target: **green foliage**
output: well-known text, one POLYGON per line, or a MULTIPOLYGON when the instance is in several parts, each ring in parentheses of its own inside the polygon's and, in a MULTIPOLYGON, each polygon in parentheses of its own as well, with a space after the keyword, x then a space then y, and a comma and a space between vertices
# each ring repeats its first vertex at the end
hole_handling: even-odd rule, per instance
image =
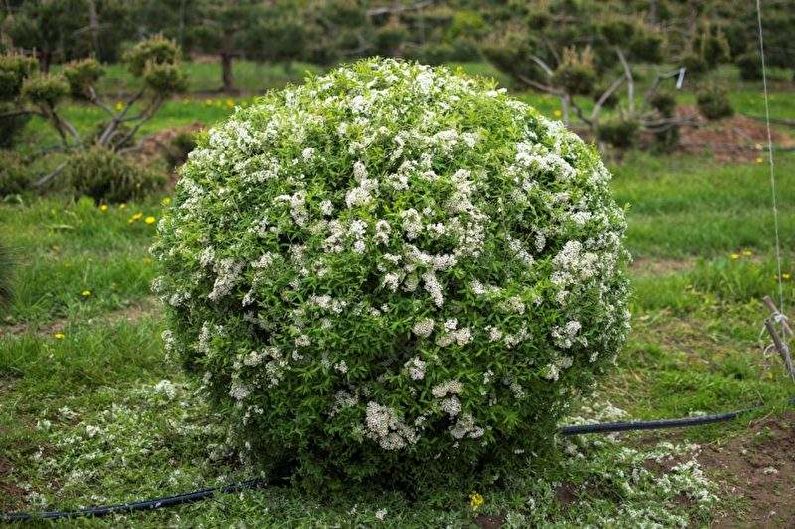
POLYGON ((656 64, 664 61, 664 40, 661 34, 655 32, 638 30, 633 36, 629 46, 630 55, 632 59, 642 62, 656 64))
POLYGON ((495 90, 495 84, 405 62, 367 60, 306 81, 304 85, 269 94, 208 133, 183 168, 173 204, 158 226, 159 239, 152 249, 162 271, 153 288, 168 307, 168 329, 163 336, 167 350, 206 385, 218 411, 228 419, 229 439, 244 458, 273 473, 290 472, 307 487, 332 488, 347 478, 357 483, 380 477, 386 485, 424 492, 430 484, 468 487, 491 475, 530 465, 541 472, 558 422, 574 395, 587 391, 598 376, 606 372, 627 331, 625 253, 622 247, 623 212, 610 198, 608 173, 594 149, 533 109, 495 90))
POLYGON ((656 91, 649 96, 648 101, 649 105, 664 117, 672 117, 675 115, 676 105, 676 97, 672 92, 664 91, 656 91))
MULTIPOLYGON (((12 297, 13 291, 12 283, 14 267, 14 259, 11 251, 4 242, 0 242, 0 309, 5 309, 8 307, 12 297)), ((0 168, 0 179, 2 179, 2 168, 0 168)))
POLYGON ((456 10, 449 25, 446 30, 445 35, 447 41, 453 41, 459 39, 476 39, 486 34, 488 27, 486 22, 481 14, 476 11, 462 9, 456 10))
POLYGON ((192 131, 181 131, 170 141, 165 150, 165 157, 169 167, 176 168, 183 164, 188 159, 188 154, 196 148, 197 144, 197 134, 192 131))
POLYGON ((595 84, 597 80, 597 74, 594 66, 592 53, 590 48, 585 48, 579 55, 574 48, 565 48, 562 61, 555 71, 552 78, 554 84, 563 88, 568 94, 575 95, 587 95, 592 93, 595 84))
POLYGON ((634 22, 623 18, 615 18, 615 17, 606 21, 599 26, 599 30, 601 34, 610 45, 617 46, 622 46, 629 42, 632 42, 635 36, 636 26, 634 22))
POLYGON ((710 120, 716 120, 732 116, 734 111, 725 89, 715 84, 710 84, 700 89, 696 97, 698 109, 703 116, 710 120))
POLYGON ((728 43, 722 31, 712 26, 707 26, 698 33, 694 46, 695 51, 704 61, 708 69, 714 69, 718 64, 728 60, 730 51, 728 43))
POLYGON ((525 84, 524 79, 545 79, 545 73, 531 57, 536 48, 529 39, 526 31, 511 30, 493 37, 482 44, 481 51, 486 58, 498 69, 512 76, 520 86, 525 84))
POLYGON ((83 0, 28 0, 21 3, 20 9, 8 19, 5 29, 16 48, 35 50, 43 71, 47 72, 51 64, 57 60, 74 58, 80 51, 78 35, 86 36, 84 29, 88 26, 87 9, 83 0))
POLYGON ((21 93, 22 97, 37 105, 41 105, 50 107, 54 107, 64 98, 70 94, 70 87, 63 75, 45 74, 40 74, 26 78, 23 82, 21 93))
POLYGON ((76 196, 87 196, 93 198, 95 202, 125 202, 142 197, 163 187, 167 179, 162 173, 150 170, 106 148, 99 146, 93 146, 86 149, 80 150, 70 155, 62 177, 67 187, 72 189, 76 196))
POLYGON ((25 113, 20 113, 18 107, 12 103, 6 103, 0 102, 0 148, 8 148, 12 146, 20 133, 30 120, 30 115, 25 113))
POLYGON ((762 70, 761 57, 757 51, 751 51, 737 56, 733 63, 738 67, 740 79, 753 81, 762 79, 762 70))
POLYGON ((145 76, 148 70, 154 67, 165 65, 165 66, 178 64, 180 59, 180 52, 178 47, 175 42, 162 36, 155 36, 136 44, 124 53, 123 58, 124 62, 128 65, 128 69, 134 76, 139 77, 145 76))
MULTIPOLYGON (((653 148, 656 152, 663 153, 667 153, 672 151, 678 146, 680 138, 680 129, 679 125, 671 123, 658 130, 653 131, 653 148)), ((648 102, 651 108, 657 111, 662 118, 673 118, 676 113, 676 97, 674 93, 666 91, 656 91, 648 97, 648 102)))
POLYGON ((104 75, 104 70, 97 60, 91 58, 70 62, 64 66, 62 73, 69 84, 71 95, 76 98, 91 98, 91 91, 95 86, 96 82, 104 75))
POLYGON ((148 62, 143 72, 143 79, 146 86, 156 94, 161 97, 165 97, 175 93, 184 92, 187 88, 187 77, 184 71, 179 64, 160 63, 148 62))
POLYGON ((407 29, 402 25, 398 23, 390 23, 376 30, 374 42, 376 54, 383 56, 392 56, 396 54, 409 35, 407 29))
POLYGON ((686 68, 688 75, 695 76, 697 77, 707 72, 710 68, 707 62, 700 55, 693 53, 689 53, 684 56, 681 61, 682 66, 686 68))
POLYGON ((639 129, 639 123, 633 119, 623 118, 614 118, 599 124, 597 131, 597 136, 598 140, 620 149, 626 149, 634 145, 637 140, 639 129))
POLYGON ((17 54, 4 54, 0 56, 0 100, 5 101, 10 101, 16 99, 20 94, 24 79, 31 75, 35 70, 38 64, 35 59, 25 56, 17 54))
POLYGON ((428 44, 412 51, 411 57, 421 63, 431 65, 440 65, 451 62, 472 62, 481 59, 479 47, 475 42, 465 39, 458 39, 450 43, 428 44))
POLYGON ((18 155, 12 151, 0 150, 0 197, 21 193, 29 189, 31 183, 31 176, 29 172, 18 155))

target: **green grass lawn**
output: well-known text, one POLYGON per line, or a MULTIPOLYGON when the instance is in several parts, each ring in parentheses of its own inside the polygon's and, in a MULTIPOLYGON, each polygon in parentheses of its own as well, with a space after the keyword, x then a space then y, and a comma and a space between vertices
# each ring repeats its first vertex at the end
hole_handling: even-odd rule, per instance
MULTIPOLYGON (((0 482, 15 494, 0 495, 0 508, 74 507, 176 492, 243 477, 245 473, 226 456, 216 420, 180 372, 163 358, 159 335, 162 326, 160 310, 148 292, 153 270, 147 251, 155 229, 136 215, 159 217, 159 200, 101 211, 90 202, 51 198, 0 207, 1 236, 12 245, 18 262, 14 284, 17 294, 2 325, 0 360, 0 462, 13 469, 0 482)), ((615 196, 629 207, 628 245, 639 261, 631 269, 636 293, 633 308, 634 331, 614 375, 605 380, 596 403, 610 402, 635 418, 675 416, 737 408, 764 402, 782 414, 791 388, 776 357, 764 357, 759 350, 758 334, 763 315, 758 299, 775 291, 771 216, 765 166, 755 165, 719 166, 698 157, 668 161, 636 153, 615 169, 615 196)), ((670 439, 680 444, 677 457, 691 457, 681 443, 684 438, 710 445, 744 435, 748 421, 697 428, 683 433, 628 434, 620 444, 585 438, 567 448, 585 454, 586 464, 559 463, 550 481, 531 476, 514 476, 507 487, 478 491, 487 499, 482 512, 506 517, 513 522, 576 526, 586 521, 627 520, 623 505, 653 511, 663 525, 674 523, 662 511, 705 525, 715 511, 744 508, 732 502, 681 505, 649 480, 639 495, 627 494, 614 476, 598 480, 616 469, 637 472, 659 449, 648 443, 670 439), (572 506, 560 498, 558 482, 583 485, 597 480, 599 488, 572 506), (626 459, 627 446, 639 451, 626 459)), ((274 486, 266 490, 227 496, 209 503, 80 524, 153 527, 171 524, 214 526, 222 520, 244 520, 253 526, 320 526, 381 523, 374 514, 386 508, 385 526, 414 527, 443 524, 465 527, 474 519, 466 491, 447 491, 417 504, 395 495, 338 492, 327 498, 308 497, 290 487, 274 486)), ((791 206, 781 205, 787 274, 792 274, 793 216, 791 206)), ((795 171, 795 155, 778 159, 780 175, 795 171)), ((781 179, 781 197, 793 197, 792 180, 781 179)), ((795 302, 793 282, 785 281, 786 304, 795 302)))
MULTIPOLYGON (((761 354, 759 333, 764 313, 758 300, 777 291, 768 169, 765 164, 717 164, 707 157, 650 155, 633 151, 612 168, 615 197, 628 211, 627 245, 636 259, 630 271, 634 285, 633 331, 613 373, 576 415, 597 421, 619 417, 656 418, 735 409, 762 403, 771 407, 737 421, 681 431, 628 434, 615 439, 595 436, 560 441, 560 458, 543 477, 528 471, 479 490, 447 490, 416 501, 375 490, 336 490, 323 497, 310 496, 278 482, 262 490, 220 496, 208 502, 161 511, 66 523, 78 527, 248 526, 253 527, 474 527, 490 515, 507 527, 633 527, 639 517, 664 527, 705 526, 721 515, 750 527, 759 526, 758 511, 772 508, 744 499, 743 478, 705 463, 705 478, 687 462, 700 457, 694 441, 707 451, 751 442, 751 456, 764 459, 764 443, 775 436, 769 421, 792 421, 786 402, 793 389, 777 356, 761 354), (474 491, 484 496, 485 504, 474 510, 469 500, 474 491)), ((102 211, 89 200, 23 197, 21 201, 0 204, 0 239, 11 246, 16 263, 13 281, 15 294, 0 328, 0 510, 70 508, 176 493, 250 477, 225 448, 221 425, 188 379, 162 354, 162 311, 148 289, 155 272, 147 251, 156 230, 143 219, 161 216, 163 196, 102 211)), ((142 133, 199 123, 210 125, 227 116, 235 104, 250 104, 251 95, 233 99, 196 94, 170 101, 142 133)), ((777 155, 785 307, 795 304, 795 213, 793 209, 795 153, 777 155)), ((291 80, 293 72, 239 61, 235 67, 240 87, 253 93, 291 80)), ((202 92, 218 87, 217 65, 192 63, 191 90, 202 92)), ((742 111, 760 113, 759 86, 739 82, 732 98, 742 111)), ((43 124, 34 120, 25 132, 24 149, 40 148, 57 140, 43 124)), ((783 490, 780 511, 792 513, 791 480, 783 467, 778 475, 770 474, 769 490, 783 490)), ((795 103, 790 92, 773 93, 771 110, 778 117, 795 118, 795 103)), ((87 131, 98 115, 88 107, 71 104, 64 114, 87 131)), ((552 117, 560 104, 554 97, 530 94, 520 96, 552 117)), ((105 81, 106 92, 123 91, 128 81, 124 72, 114 66, 105 81)), ((496 75, 490 66, 459 65, 471 74, 496 75)), ((770 518, 771 526, 786 526, 784 519, 770 518)))

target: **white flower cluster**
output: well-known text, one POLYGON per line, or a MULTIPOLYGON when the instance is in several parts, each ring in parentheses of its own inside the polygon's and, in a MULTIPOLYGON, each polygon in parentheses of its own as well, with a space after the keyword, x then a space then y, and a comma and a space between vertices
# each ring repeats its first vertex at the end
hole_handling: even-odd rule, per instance
POLYGON ((486 82, 423 66, 391 60, 367 60, 268 95, 211 131, 184 165, 173 205, 157 228, 161 237, 152 249, 163 271, 152 287, 169 308, 169 330, 162 335, 168 351, 204 374, 207 391, 232 409, 230 439, 263 447, 262 436, 291 454, 311 449, 305 439, 325 431, 340 443, 339 464, 358 449, 405 450, 406 457, 435 459, 441 442, 460 452, 527 447, 545 436, 533 430, 539 413, 558 415, 581 384, 608 368, 628 332, 623 213, 610 197, 609 174, 594 151, 573 134, 486 82), (505 428, 493 418, 511 416, 524 426, 505 428), (557 384, 553 390, 532 394, 539 384, 557 384), (564 377, 565 370, 584 370, 586 377, 564 377))
POLYGON ((366 416, 366 426, 367 436, 377 441, 381 447, 387 450, 397 450, 403 448, 408 444, 414 444, 417 440, 417 435, 415 431, 400 420, 393 409, 370 401, 367 405, 365 416, 366 416))

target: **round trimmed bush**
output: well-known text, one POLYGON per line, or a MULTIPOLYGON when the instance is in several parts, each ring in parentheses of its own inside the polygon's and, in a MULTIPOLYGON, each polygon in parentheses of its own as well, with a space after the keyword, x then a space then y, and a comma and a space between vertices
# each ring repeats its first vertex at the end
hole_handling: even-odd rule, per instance
POLYGON ((104 147, 96 145, 86 149, 77 151, 69 156, 62 178, 77 196, 89 196, 97 202, 124 202, 142 198, 148 194, 163 188, 167 179, 165 175, 142 166, 104 147))
POLYGON ((696 95, 697 106, 701 114, 709 120, 717 120, 730 117, 734 114, 734 111, 725 89, 717 85, 709 85, 700 89, 696 95))
POLYGON ((152 250, 162 270, 152 287, 170 309, 165 347, 201 378, 214 401, 228 416, 230 441, 261 468, 296 471, 306 484, 384 477, 415 488, 434 481, 481 476, 487 470, 539 463, 571 399, 588 391, 597 376, 609 371, 628 330, 623 213, 610 196, 609 174, 595 150, 571 132, 487 83, 429 67, 391 60, 367 60, 309 80, 302 86, 271 93, 203 136, 182 169, 174 203, 158 225, 159 238, 152 250))

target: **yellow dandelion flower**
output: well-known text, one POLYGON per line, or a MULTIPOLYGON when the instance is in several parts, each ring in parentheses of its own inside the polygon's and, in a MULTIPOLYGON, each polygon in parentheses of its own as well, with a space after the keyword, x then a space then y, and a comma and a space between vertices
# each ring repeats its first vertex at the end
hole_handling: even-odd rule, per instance
POLYGON ((742 255, 747 257, 753 255, 753 252, 750 250, 746 249, 742 251, 742 255))
POLYGON ((231 108, 232 107, 234 106, 234 100, 230 98, 226 100, 226 106, 231 108))
POLYGON ((782 273, 782 279, 786 280, 790 280, 791 278, 791 274, 787 273, 782 273))
POLYGON ((763 162, 763 158, 761 157, 757 157, 755 161, 756 161, 757 164, 761 164, 763 162))
POLYGON ((107 204, 102 204, 99 206, 99 210, 104 213, 105 212, 107 212, 109 208, 107 204))
POLYGON ((118 208, 121 209, 126 209, 126 204, 124 203, 120 203, 122 204, 119 204, 118 208))
POLYGON ((555 117, 559 117, 558 118, 562 116, 562 111, 558 109, 555 109, 553 113, 555 117))
POLYGON ((473 511, 477 511, 481 507, 482 507, 485 502, 484 497, 480 494, 475 492, 471 494, 469 498, 470 500, 470 506, 473 511))
POLYGON ((117 101, 115 105, 115 107, 116 111, 120 111, 123 110, 124 106, 123 102, 121 101, 117 101))
POLYGON ((86 297, 90 297, 92 293, 91 292, 90 290, 85 290, 81 292, 81 296, 86 297))
POLYGON ((161 203, 166 206, 170 205, 172 201, 173 200, 169 197, 166 197, 162 199, 161 203))
POLYGON ((740 254, 735 253, 733 253, 729 255, 732 260, 736 260, 740 258, 740 254))
POLYGON ((61 332, 58 332, 54 334, 54 338, 61 340, 65 338, 65 334, 61 332))
POLYGON ((150 225, 155 223, 156 222, 156 218, 152 216, 147 216, 144 221, 147 225, 150 225))

